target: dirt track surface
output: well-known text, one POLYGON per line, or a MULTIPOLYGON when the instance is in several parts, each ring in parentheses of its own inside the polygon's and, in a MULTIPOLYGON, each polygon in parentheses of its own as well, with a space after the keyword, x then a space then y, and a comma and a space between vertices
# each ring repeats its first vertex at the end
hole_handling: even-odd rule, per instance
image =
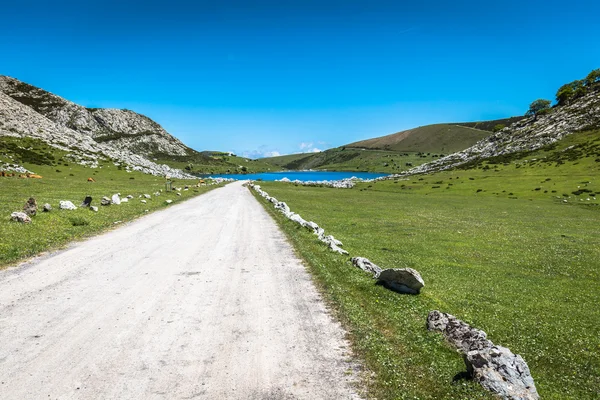
POLYGON ((0 399, 340 399, 357 398, 350 382, 355 378, 349 373, 348 349, 343 330, 330 316, 305 269, 278 228, 262 207, 240 183, 234 183, 161 211, 154 213, 110 232, 72 246, 66 250, 0 273, 0 399))

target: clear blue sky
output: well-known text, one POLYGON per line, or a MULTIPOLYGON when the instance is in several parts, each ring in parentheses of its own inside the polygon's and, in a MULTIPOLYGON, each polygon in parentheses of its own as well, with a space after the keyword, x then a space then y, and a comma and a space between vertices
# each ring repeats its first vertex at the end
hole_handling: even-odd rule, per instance
POLYGON ((0 72, 43 88, 88 107, 128 108, 149 116, 193 148, 229 151, 254 156, 275 152, 283 154, 332 147, 429 123, 490 119, 522 114, 534 98, 552 98, 560 84, 585 76, 591 69, 600 68, 600 1, 585 0, 559 1, 377 1, 331 0, 187 1, 49 1, 5 0, 1 6, 0 43, 0 72))

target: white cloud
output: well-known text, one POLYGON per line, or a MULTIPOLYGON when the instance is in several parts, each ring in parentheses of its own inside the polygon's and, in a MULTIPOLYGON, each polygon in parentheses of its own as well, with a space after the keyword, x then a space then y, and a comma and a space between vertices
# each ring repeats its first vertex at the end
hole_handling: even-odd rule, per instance
POLYGON ((257 149, 249 151, 243 151, 242 153, 243 157, 248 158, 255 159, 269 157, 276 157, 284 154, 276 149, 269 148, 269 146, 265 145, 261 145, 257 149))
POLYGON ((317 153, 323 151, 319 149, 315 147, 316 148, 313 148, 307 152, 317 153))
POLYGON ((313 145, 313 143, 311 142, 302 142, 301 144, 300 142, 299 148, 302 150, 306 150, 312 147, 313 145))

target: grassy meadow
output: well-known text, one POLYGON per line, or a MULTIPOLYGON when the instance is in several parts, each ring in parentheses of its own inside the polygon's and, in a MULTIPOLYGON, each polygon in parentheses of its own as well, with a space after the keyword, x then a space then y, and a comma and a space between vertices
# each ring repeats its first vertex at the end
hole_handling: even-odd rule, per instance
POLYGON ((600 182, 600 131, 573 134, 555 145, 537 152, 472 164, 469 168, 358 185, 352 189, 333 189, 261 181, 262 188, 308 220, 314 221, 343 242, 350 255, 367 257, 383 268, 415 267, 422 275, 427 285, 419 296, 400 295, 375 284, 369 276, 351 265, 349 258, 331 253, 309 232, 286 220, 269 205, 265 205, 287 234, 350 333, 356 351, 373 375, 368 384, 369 396, 381 399, 473 399, 490 397, 480 387, 460 377, 465 369, 463 359, 436 334, 425 330, 427 312, 436 309, 451 313, 487 333, 491 340, 523 356, 530 368, 540 394, 543 399, 600 399, 600 182))
POLYGON ((152 211, 168 206, 164 201, 170 199, 175 203, 208 191, 216 186, 191 187, 199 180, 173 180, 173 187, 190 186, 189 190, 180 192, 181 196, 165 191, 165 179, 136 172, 129 173, 110 162, 101 162, 99 169, 90 169, 72 162, 65 153, 34 140, 26 140, 2 137, 0 143, 0 162, 21 162, 28 169, 42 176, 42 179, 26 179, 15 177, 0 177, 0 269, 44 251, 59 248, 74 240, 85 238, 115 226, 117 221, 126 222, 152 211), (38 212, 29 225, 10 221, 10 214, 15 211, 22 211, 25 203, 29 197, 34 197, 38 205, 38 212), (58 209, 60 200, 71 200, 78 208, 86 195, 93 196, 92 205, 98 206, 100 211, 94 212, 85 207, 70 211, 58 209), (123 197, 130 195, 135 197, 128 202, 120 205, 100 206, 100 200, 104 195, 109 197, 118 192, 123 197), (53 211, 43 214, 42 207, 45 202, 51 204, 53 211), (144 205, 137 196, 150 193, 151 197, 144 205), (153 195, 162 189, 160 197, 153 195), (97 182, 87 182, 90 177, 97 182))

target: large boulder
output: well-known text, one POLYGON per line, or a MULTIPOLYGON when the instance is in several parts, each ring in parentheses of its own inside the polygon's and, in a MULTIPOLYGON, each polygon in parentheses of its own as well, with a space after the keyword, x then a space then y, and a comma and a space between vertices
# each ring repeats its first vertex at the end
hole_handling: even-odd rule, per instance
POLYGON ((26 213, 22 212, 15 212, 11 213, 11 220, 22 223, 31 223, 31 219, 26 213))
POLYGON ((36 200, 32 197, 31 196, 25 204, 23 210, 23 212, 29 216, 35 216, 37 212, 37 204, 36 200))
POLYGON ((452 344, 463 356, 467 371, 471 377, 486 389, 506 400, 535 400, 540 399, 527 364, 521 356, 513 354, 508 348, 496 345, 488 339, 485 332, 472 327, 466 323, 449 314, 434 310, 429 313, 427 320, 427 329, 442 332, 446 340, 452 344))
POLYGON ((473 379, 479 383, 488 390, 498 395, 500 398, 508 400, 535 400, 539 399, 535 384, 527 364, 521 356, 513 354, 508 348, 493 345, 492 347, 480 350, 474 350, 467 353, 464 357, 467 371, 473 379))
POLYGON ((380 272, 377 279, 387 287, 401 293, 414 294, 418 294, 424 285, 424 281, 418 272, 411 268, 401 268, 387 269, 380 272))
POLYGON ((75 210, 78 208, 70 201, 60 201, 59 204, 59 208, 63 210, 75 210))
POLYGON ((366 258, 362 257, 353 257, 351 260, 353 265, 359 268, 364 271, 372 274, 374 278, 378 276, 382 270, 381 268, 366 258))

